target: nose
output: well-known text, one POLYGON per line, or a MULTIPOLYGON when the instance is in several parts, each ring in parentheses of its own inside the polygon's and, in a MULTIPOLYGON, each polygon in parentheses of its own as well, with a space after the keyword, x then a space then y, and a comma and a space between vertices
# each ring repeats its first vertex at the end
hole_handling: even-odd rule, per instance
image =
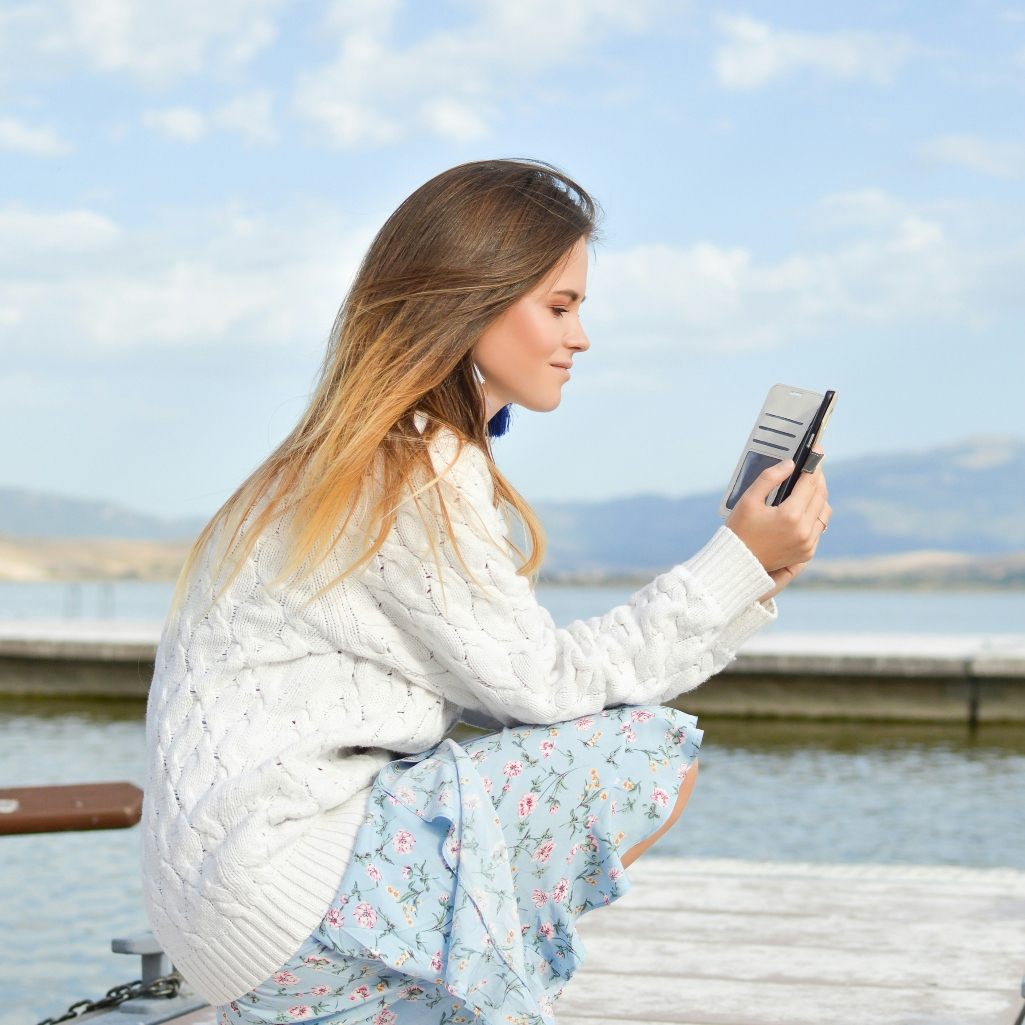
POLYGON ((567 348, 575 352, 583 352, 589 349, 591 344, 582 326, 578 321, 575 325, 572 332, 565 342, 567 348))

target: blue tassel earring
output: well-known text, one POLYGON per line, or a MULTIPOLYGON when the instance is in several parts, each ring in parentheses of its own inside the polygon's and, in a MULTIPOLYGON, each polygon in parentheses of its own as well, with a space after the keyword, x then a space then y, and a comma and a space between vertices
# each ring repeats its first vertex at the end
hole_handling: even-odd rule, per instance
POLYGON ((490 438, 495 438, 500 437, 506 434, 510 428, 512 416, 511 412, 512 408, 512 404, 507 404, 498 410, 491 419, 487 422, 487 432, 490 438))

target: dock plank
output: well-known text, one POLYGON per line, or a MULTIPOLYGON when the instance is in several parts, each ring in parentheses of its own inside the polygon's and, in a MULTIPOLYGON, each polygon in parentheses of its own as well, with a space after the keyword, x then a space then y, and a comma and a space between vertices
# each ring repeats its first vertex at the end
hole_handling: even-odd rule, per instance
POLYGON ((825 866, 720 860, 647 858, 630 869, 633 890, 611 908, 583 917, 578 925, 589 956, 556 1005, 557 1017, 568 1025, 605 1025, 649 1022, 700 1025, 1011 1025, 1021 1004, 1019 989, 1025 966, 1025 871, 891 866, 825 866))

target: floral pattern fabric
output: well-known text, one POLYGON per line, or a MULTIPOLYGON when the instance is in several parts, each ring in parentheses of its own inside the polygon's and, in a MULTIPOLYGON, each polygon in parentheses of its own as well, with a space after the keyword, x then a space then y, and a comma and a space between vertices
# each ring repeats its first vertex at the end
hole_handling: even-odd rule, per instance
POLYGON ((693 716, 660 706, 615 708, 554 725, 511 728, 460 745, 448 739, 426 754, 393 762, 380 773, 338 895, 319 926, 287 964, 257 988, 219 1010, 223 1025, 306 1022, 340 1025, 414 1025, 480 1022, 495 1025, 553 1025, 553 1003, 585 955, 574 925, 579 914, 610 904, 630 888, 620 856, 656 831, 669 815, 702 739, 693 716))

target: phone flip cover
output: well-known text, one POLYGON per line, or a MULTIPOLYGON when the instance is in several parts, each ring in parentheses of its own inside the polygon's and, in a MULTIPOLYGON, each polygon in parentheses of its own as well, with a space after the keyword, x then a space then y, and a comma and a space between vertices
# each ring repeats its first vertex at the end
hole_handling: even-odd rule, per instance
MULTIPOLYGON (((719 506, 719 516, 727 518, 742 495, 760 474, 770 467, 795 456, 824 398, 823 394, 782 384, 771 387, 719 506)), ((769 494, 768 505, 774 498, 778 488, 769 494)))

